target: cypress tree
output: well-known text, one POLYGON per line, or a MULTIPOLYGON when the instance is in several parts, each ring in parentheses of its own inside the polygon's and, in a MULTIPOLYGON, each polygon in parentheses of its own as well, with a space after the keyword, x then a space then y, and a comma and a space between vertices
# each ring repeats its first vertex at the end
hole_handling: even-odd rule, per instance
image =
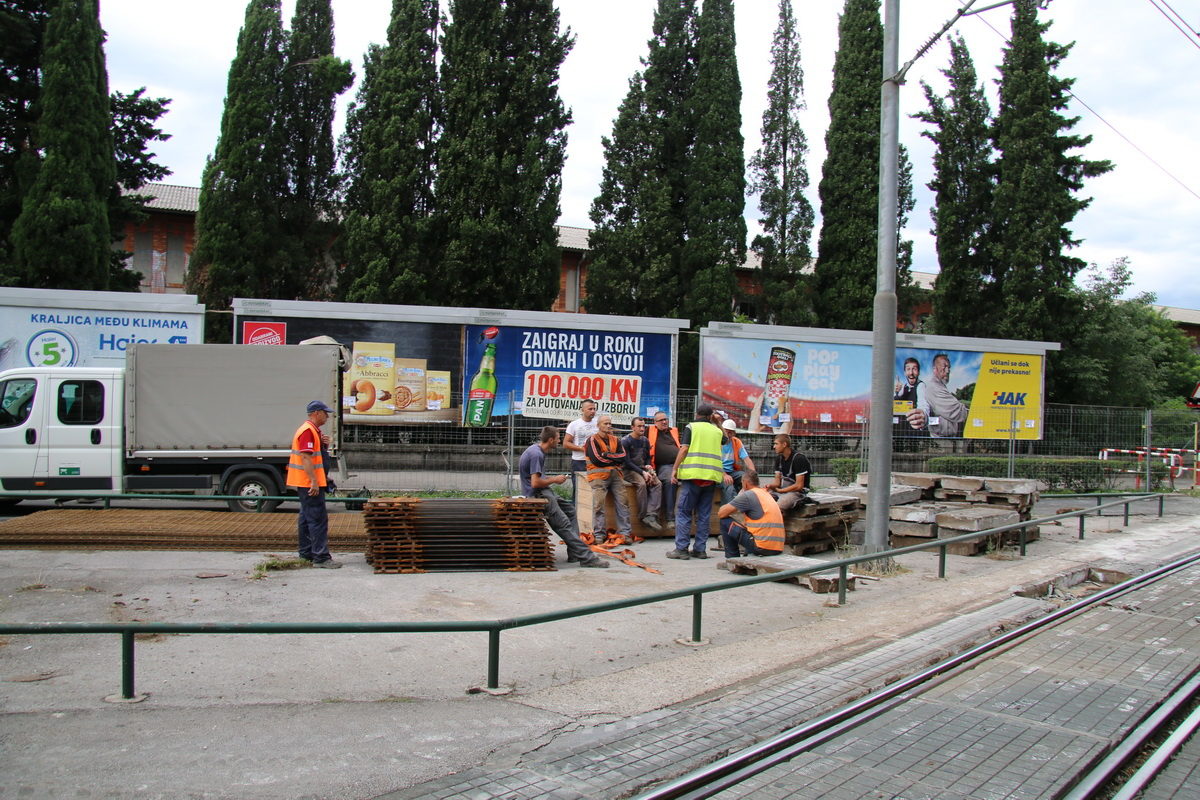
POLYGON ((12 260, 10 237, 13 224, 20 213, 22 202, 32 182, 39 161, 34 140, 34 128, 37 118, 35 105, 41 90, 40 68, 47 12, 45 0, 15 0, 0 5, 0 285, 14 285, 21 282, 21 275, 12 260))
POLYGON ((115 171, 107 79, 97 0, 60 0, 54 4, 46 27, 36 141, 43 155, 11 233, 15 278, 23 286, 103 290, 108 288, 111 245, 108 206, 115 189, 115 171))
POLYGON ((683 296, 683 311, 693 324, 704 325, 713 320, 731 320, 735 287, 734 270, 745 262, 746 249, 744 140, 741 131, 741 87, 737 64, 733 0, 705 0, 699 21, 697 45, 698 57, 695 90, 690 107, 696 121, 696 140, 689 172, 690 187, 685 204, 687 238, 681 258, 681 283, 688 287, 683 296))
POLYGON ((829 100, 830 124, 826 134, 827 155, 818 189, 822 218, 814 277, 817 294, 817 315, 821 326, 865 330, 871 329, 876 276, 881 67, 883 42, 878 0, 847 0, 839 22, 839 42, 834 65, 832 93, 829 100))
POLYGON ((571 36, 558 33, 559 15, 550 0, 453 0, 443 43, 442 80, 444 104, 444 129, 440 142, 436 194, 445 243, 442 267, 445 283, 438 289, 449 304, 548 310, 557 294, 561 262, 556 230, 569 113, 558 96, 558 71, 572 44, 571 36))
POLYGON ((354 81, 350 63, 333 56, 334 36, 331 0, 298 0, 287 40, 282 78, 281 135, 287 186, 281 201, 282 245, 289 253, 290 269, 283 275, 279 291, 281 295, 306 299, 324 299, 329 296, 333 272, 329 249, 337 231, 334 201, 339 188, 332 128, 336 98, 354 81))
POLYGON ((187 278, 187 286, 209 307, 228 307, 232 297, 266 298, 275 297, 287 298, 288 272, 296 267, 290 260, 290 248, 279 246, 284 241, 280 201, 288 189, 279 122, 284 41, 279 0, 250 0, 229 75, 219 141, 203 172, 196 228, 197 241, 187 278))
POLYGON ((815 321, 808 278, 802 273, 811 258, 810 242, 815 213, 805 193, 809 185, 807 166, 808 143, 797 115, 805 106, 799 36, 791 0, 779 0, 779 19, 771 49, 772 71, 768 86, 768 104, 763 114, 761 131, 763 144, 751 161, 751 190, 758 193, 763 233, 755 238, 752 246, 760 261, 762 292, 758 301, 760 322, 782 325, 812 325, 815 321))
POLYGON ((434 280, 440 260, 433 227, 434 199, 433 192, 440 99, 436 63, 440 14, 437 0, 394 0, 386 47, 372 46, 364 59, 364 76, 355 103, 351 106, 342 145, 349 180, 344 228, 344 258, 347 265, 341 281, 341 294, 349 301, 433 305, 447 302, 441 286, 434 280))
MULTIPOLYGON (((1111 162, 1087 160, 1072 152, 1088 144, 1092 138, 1067 134, 1079 118, 1063 116, 1073 81, 1052 75, 1071 48, 1044 40, 1042 35, 1049 26, 1038 21, 1035 0, 1015 0, 1011 38, 1001 66, 1000 101, 992 138, 998 154, 997 176, 987 254, 993 266, 1000 302, 997 334, 1008 338, 1068 342, 1083 310, 1073 280, 1085 263, 1065 252, 1079 243, 1067 227, 1076 214, 1091 202, 1077 196, 1085 179, 1111 170, 1111 162)), ((1052 354, 1047 391, 1053 391, 1053 367, 1062 354, 1052 354)))
POLYGON ((630 81, 630 90, 623 103, 611 137, 605 141, 606 165, 599 195, 594 199, 590 215, 594 225, 587 281, 587 311, 675 318, 682 315, 684 294, 691 290, 683 279, 682 254, 688 234, 686 207, 693 183, 691 162, 696 139, 696 117, 692 105, 696 82, 697 40, 695 0, 659 0, 643 71, 630 81))
POLYGON ((933 289, 934 329, 937 334, 961 336, 995 336, 995 314, 1000 302, 991 291, 996 287, 982 245, 990 224, 994 168, 990 136, 991 110, 962 36, 950 39, 951 65, 941 73, 950 81, 947 96, 939 97, 928 84, 922 84, 929 110, 913 115, 935 129, 921 132, 935 144, 934 175, 928 186, 936 195, 931 214, 940 270, 933 289))

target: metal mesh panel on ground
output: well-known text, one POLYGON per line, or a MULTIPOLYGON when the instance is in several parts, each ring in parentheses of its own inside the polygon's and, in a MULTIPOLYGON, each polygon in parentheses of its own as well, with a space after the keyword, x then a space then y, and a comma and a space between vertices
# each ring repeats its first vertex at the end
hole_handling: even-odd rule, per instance
POLYGON ((476 500, 452 498, 389 498, 367 502, 364 515, 368 538, 366 558, 376 573, 413 573, 435 571, 554 571, 554 552, 543 517, 545 499, 505 498, 493 500, 476 500))

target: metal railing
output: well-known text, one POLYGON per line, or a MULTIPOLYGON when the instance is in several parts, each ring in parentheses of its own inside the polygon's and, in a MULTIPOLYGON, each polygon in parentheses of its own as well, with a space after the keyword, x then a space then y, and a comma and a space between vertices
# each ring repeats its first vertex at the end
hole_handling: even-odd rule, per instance
POLYGON ((702 585, 560 610, 494 620, 421 622, 229 623, 180 623, 158 622, 117 623, 60 622, 0 624, 0 634, 14 635, 69 634, 120 634, 122 650, 122 677, 121 698, 135 700, 135 635, 142 634, 302 634, 488 632, 487 688, 499 689, 500 635, 502 631, 688 597, 692 598, 692 642, 702 643, 703 598, 705 594, 838 570, 838 604, 845 605, 851 566, 915 552, 937 549, 939 553, 939 578, 945 578, 947 549, 952 545, 1016 530, 1019 534, 1020 554, 1025 555, 1027 528, 1076 516, 1079 520, 1079 539, 1085 538, 1085 516, 1119 505, 1124 505, 1124 525, 1129 523, 1129 507, 1132 503, 1158 499, 1158 517, 1164 515, 1164 494, 1126 494, 1107 503, 1097 502, 1096 506, 908 546, 835 560, 808 567, 702 585))

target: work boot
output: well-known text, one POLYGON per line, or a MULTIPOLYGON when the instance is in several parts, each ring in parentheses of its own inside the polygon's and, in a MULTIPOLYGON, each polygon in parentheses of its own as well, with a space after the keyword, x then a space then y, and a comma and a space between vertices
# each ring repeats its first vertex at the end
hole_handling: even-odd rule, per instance
POLYGON ((687 560, 691 557, 687 550, 681 550, 675 549, 666 553, 666 557, 670 559, 687 560))
POLYGON ((657 531, 662 529, 662 527, 657 520, 652 517, 647 516, 642 519, 642 523, 646 526, 652 529, 657 531))
POLYGON ((314 561, 312 565, 313 567, 323 569, 341 569, 342 564, 331 559, 327 559, 322 561, 314 561))
POLYGON ((693 550, 690 554, 691 558, 698 559, 705 559, 709 558, 708 552, 704 551, 697 551, 693 550))
POLYGON ((580 562, 580 568, 608 568, 609 564, 605 561, 597 557, 580 562))

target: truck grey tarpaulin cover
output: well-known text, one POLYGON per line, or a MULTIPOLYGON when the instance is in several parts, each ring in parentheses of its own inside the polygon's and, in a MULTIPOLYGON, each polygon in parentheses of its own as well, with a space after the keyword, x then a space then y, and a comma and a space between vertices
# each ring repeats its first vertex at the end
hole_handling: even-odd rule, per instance
MULTIPOLYGON (((321 400, 333 408, 339 407, 337 394, 340 376, 338 347, 318 345, 291 346, 138 344, 129 350, 126 368, 126 448, 129 453, 150 451, 239 450, 287 451, 297 426, 305 418, 305 405, 312 400, 321 400)), ((338 419, 335 414, 324 429, 336 443, 338 419)))

